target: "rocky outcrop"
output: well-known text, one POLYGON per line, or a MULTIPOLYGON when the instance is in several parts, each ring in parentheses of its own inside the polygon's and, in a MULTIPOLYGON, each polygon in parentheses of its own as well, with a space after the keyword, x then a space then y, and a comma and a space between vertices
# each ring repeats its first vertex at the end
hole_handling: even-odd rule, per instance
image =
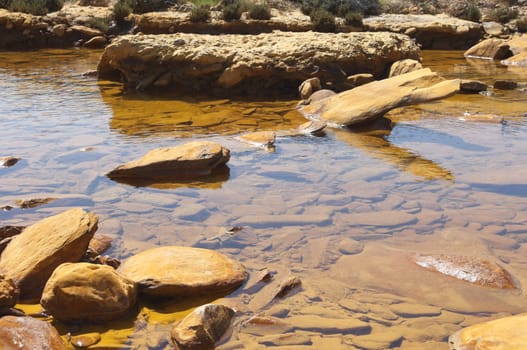
POLYGON ((419 59, 419 49, 411 39, 404 35, 389 33, 341 33, 337 34, 308 32, 304 33, 274 32, 255 36, 239 35, 224 35, 220 36, 187 34, 122 36, 107 46, 98 65, 99 77, 119 80, 122 76, 129 87, 145 89, 155 86, 169 86, 174 89, 197 90, 208 93, 229 94, 267 95, 288 93, 294 94, 301 81, 317 76, 324 83, 332 82, 334 88, 345 87, 347 76, 359 73, 370 73, 379 78, 384 76, 392 63, 405 58, 419 59))
POLYGON ((395 14, 384 14, 384 15, 365 18, 363 21, 364 29, 370 31, 389 31, 399 33, 405 33, 415 40, 424 49, 467 49, 482 39, 484 32, 480 24, 444 15, 417 15, 395 14))
POLYGON ((173 147, 155 149, 150 151, 141 158, 119 166, 107 174, 109 178, 119 181, 119 179, 170 179, 172 180, 197 178, 210 175, 216 169, 226 164, 230 157, 230 151, 218 144, 207 141, 196 141, 173 147))
POLYGON ((390 110, 397 107, 421 103, 446 97, 456 93, 459 89, 460 83, 458 79, 450 80, 444 80, 428 68, 363 85, 300 108, 301 112, 309 119, 319 119, 335 127, 346 126, 367 122, 378 118, 390 110))
POLYGON ((420 255, 415 258, 415 263, 420 266, 433 271, 462 280, 485 287, 504 289, 512 289, 516 288, 513 278, 507 271, 495 263, 490 261, 475 257, 467 256, 459 256, 440 254, 442 255, 420 255))
POLYGON ((511 52, 513 56, 502 60, 500 63, 506 65, 523 67, 527 67, 527 35, 523 35, 515 37, 506 43, 508 45, 511 52))
POLYGON ((211 350, 215 349, 215 344, 223 335, 228 329, 235 312, 234 310, 224 305, 207 304, 199 307, 174 326, 171 331, 171 338, 178 350, 211 350))
POLYGON ((121 276, 110 266, 81 263, 67 263, 59 266, 53 273, 46 285, 40 302, 44 309, 55 318, 62 321, 105 321, 120 318, 135 305, 136 297, 136 286, 134 282, 121 276))
POLYGON ((474 58, 493 59, 500 60, 512 56, 509 45, 504 40, 500 39, 486 39, 467 50, 464 54, 465 57, 470 58, 474 58))
POLYGON ((234 290, 244 282, 247 276, 245 268, 239 263, 219 253, 209 250, 196 248, 173 246, 167 246, 148 250, 128 258, 118 270, 122 275, 140 284, 140 291, 148 295, 174 298, 184 296, 211 295, 215 293, 225 293, 234 290))
POLYGON ((67 349, 57 331, 51 324, 45 321, 37 320, 30 317, 25 317, 5 316, 0 319, 0 349, 35 350, 65 350, 67 349))
POLYGON ((455 350, 476 350, 480 349, 491 350, 507 349, 508 350, 522 350, 527 348, 527 332, 524 331, 527 329, 527 314, 521 314, 474 325, 463 329, 450 336, 449 343, 450 349, 455 350))
POLYGON ((87 213, 79 207, 42 220, 28 227, 10 242, 0 257, 0 273, 13 280, 20 289, 22 299, 38 298, 46 282, 56 267, 65 262, 77 262, 82 257, 88 246, 89 242, 97 228, 98 217, 91 213, 87 213))
POLYGON ((2 275, 0 275, 0 309, 5 308, 13 307, 18 301, 19 291, 14 282, 10 279, 9 279, 2 275))

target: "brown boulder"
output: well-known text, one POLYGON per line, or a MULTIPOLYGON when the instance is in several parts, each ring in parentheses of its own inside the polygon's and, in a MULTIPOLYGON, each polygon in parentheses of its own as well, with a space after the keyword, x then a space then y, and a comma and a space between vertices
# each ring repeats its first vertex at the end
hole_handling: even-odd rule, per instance
POLYGON ((4 278, 6 276, 0 275, 0 309, 5 308, 13 307, 17 303, 19 295, 19 291, 14 282, 10 279, 4 278))
POLYGON ((500 350, 504 349, 509 350, 523 350, 527 348, 527 315, 525 313, 474 325, 463 329, 450 336, 449 343, 450 349, 455 350, 500 350))
POLYGON ((474 93, 478 93, 482 91, 486 91, 487 90, 487 86, 488 85, 483 82, 474 80, 461 80, 460 85, 460 90, 461 92, 474 93))
POLYGON ((241 135, 237 137, 239 140, 255 146, 268 148, 273 146, 275 141, 276 136, 275 132, 271 131, 261 131, 257 132, 253 132, 241 135))
POLYGON ((185 179, 202 176, 206 176, 211 174, 213 170, 228 162, 230 155, 230 151, 218 144, 206 141, 195 141, 174 147, 153 149, 141 158, 119 166, 107 174, 110 179, 129 178, 145 178, 160 179, 165 178, 176 179, 180 178, 185 179))
POLYGON ((509 46, 504 40, 500 39, 486 39, 467 50, 464 54, 465 57, 470 58, 476 58, 493 59, 500 60, 511 56, 509 46))
POLYGON ((95 36, 84 43, 84 47, 91 48, 104 48, 107 43, 107 41, 105 37, 103 36, 95 36))
POLYGON ((354 87, 356 87, 374 81, 375 79, 373 75, 368 73, 364 73, 362 74, 355 74, 347 77, 347 79, 348 83, 354 87))
POLYGON ((501 80, 496 80, 493 85, 494 90, 495 89, 506 90, 513 90, 517 88, 519 86, 518 85, 515 81, 501 80))
POLYGON ((206 304, 197 308, 171 329, 171 337, 178 350, 215 350, 215 344, 223 335, 228 329, 235 312, 230 308, 222 305, 210 304, 206 304))
POLYGON ((143 252, 129 258, 119 267, 119 272, 124 276, 140 284, 141 292, 153 296, 172 297, 191 296, 230 292, 240 286, 246 279, 247 273, 244 267, 239 263, 219 253, 206 249, 172 246, 168 246, 151 249, 143 252))
POLYGON ((504 289, 514 289, 516 286, 512 276, 503 268, 493 262, 476 257, 448 255, 442 254, 440 255, 420 255, 415 258, 415 263, 420 266, 430 270, 439 272, 445 275, 485 287, 504 289))
POLYGON ((419 61, 411 59, 404 59, 406 60, 401 60, 396 62, 391 66, 389 74, 389 77, 397 76, 403 74, 418 70, 423 68, 422 64, 419 61))
POLYGON ((28 317, 5 316, 0 319, 0 349, 11 350, 65 350, 67 349, 57 331, 50 323, 28 317))
POLYGON ((46 282, 56 267, 65 262, 76 262, 82 257, 88 246, 89 242, 97 228, 98 219, 96 215, 86 212, 79 208, 74 208, 57 215, 44 219, 28 227, 11 241, 0 257, 0 273, 13 280, 20 289, 22 299, 38 298, 46 282))
POLYGON ((50 314, 55 318, 62 321, 77 321, 81 320, 94 321, 104 321, 118 318, 127 312, 135 305, 136 297, 136 286, 134 282, 121 276, 110 266, 85 263, 67 263, 61 265, 55 270, 45 286, 40 303, 46 310, 50 314))
POLYGON ((15 157, 10 156, 8 157, 1 157, 0 160, 0 166, 3 167, 10 167, 15 165, 20 159, 15 157))
POLYGON ((317 91, 321 89, 321 83, 319 79, 317 78, 311 78, 304 81, 303 81, 299 87, 300 98, 302 99, 306 99, 310 97, 313 93, 313 92, 317 91))
POLYGON ((527 67, 527 50, 526 52, 522 52, 513 56, 508 58, 501 61, 499 62, 502 64, 510 66, 527 67))

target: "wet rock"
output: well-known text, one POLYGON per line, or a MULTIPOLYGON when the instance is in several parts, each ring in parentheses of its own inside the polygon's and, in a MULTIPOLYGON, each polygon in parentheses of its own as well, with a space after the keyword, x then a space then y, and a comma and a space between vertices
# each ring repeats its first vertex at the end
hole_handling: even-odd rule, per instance
POLYGON ((363 251, 364 247, 364 246, 362 242, 347 238, 346 238, 339 242, 338 248, 339 252, 346 255, 350 255, 357 254, 363 251))
POLYGON ((10 157, 1 157, 0 160, 0 167, 10 167, 15 165, 20 159, 20 158, 13 157, 9 156, 10 157))
POLYGON ((71 336, 70 343, 76 347, 81 348, 86 348, 93 345, 97 344, 101 339, 101 337, 100 333, 88 333, 86 334, 71 336))
POLYGON ((493 85, 493 86, 495 89, 506 90, 512 90, 516 89, 518 85, 516 82, 512 81, 500 80, 496 80, 493 85))
POLYGON ((113 240, 111 237, 105 235, 99 234, 94 234, 94 235, 90 241, 88 247, 88 249, 94 252, 95 254, 100 255, 107 251, 111 246, 111 244, 113 240))
POLYGON ((441 309, 433 306, 419 304, 403 303, 397 303, 389 306, 390 310, 396 314, 401 317, 409 318, 414 317, 428 317, 439 316, 441 313, 441 309))
POLYGON ((372 74, 364 73, 362 74, 356 74, 349 76, 346 78, 348 82, 349 83, 354 87, 360 86, 373 81, 375 80, 374 76, 372 74))
POLYGON ((233 309, 223 305, 207 304, 197 308, 180 322, 173 327, 170 334, 173 342, 178 350, 211 350, 215 349, 215 344, 229 328, 232 319, 235 313, 233 309))
POLYGON ((237 288, 246 280, 247 272, 241 264, 219 253, 206 249, 172 246, 151 249, 138 254, 127 259, 121 266, 119 270, 123 275, 140 284, 141 292, 148 295, 173 298, 184 296, 210 295, 216 293, 227 293, 237 288))
POLYGON ((504 40, 500 39, 486 39, 467 50, 464 54, 465 57, 470 58, 475 58, 492 59, 499 60, 504 59, 511 56, 509 46, 504 40))
POLYGON ((506 317, 491 321, 474 325, 463 329, 450 336, 449 341, 450 350, 477 350, 481 349, 490 350, 497 350, 501 349, 514 350, 523 350, 527 348, 527 332, 524 331, 527 329, 527 315, 526 313, 513 316, 506 317))
POLYGON ((262 336, 270 333, 279 334, 288 333, 293 330, 293 326, 282 319, 277 317, 260 314, 255 314, 257 315, 252 316, 247 320, 243 323, 243 332, 246 333, 258 336, 262 336))
POLYGON ((335 87, 346 87, 346 77, 358 73, 369 73, 380 78, 394 61, 406 58, 419 58, 419 48, 405 35, 389 33, 343 33, 336 36, 330 33, 314 33, 272 32, 252 36, 240 35, 201 35, 189 34, 121 36, 106 47, 98 66, 99 78, 117 79, 121 75, 125 77, 126 85, 136 89, 145 77, 156 76, 169 72, 180 79, 172 79, 171 84, 186 91, 195 90, 227 94, 241 93, 245 95, 258 94, 295 93, 299 82, 315 76, 322 81, 331 81, 335 87), (185 44, 174 46, 174 41, 182 39, 185 44), (262 90, 262 81, 267 82, 262 90))
POLYGON ((317 121, 308 121, 308 122, 301 124, 297 129, 297 133, 301 135, 321 135, 323 134, 323 130, 325 129, 327 125, 325 122, 317 121))
POLYGON ((95 37, 99 37, 103 36, 103 34, 100 30, 85 26, 81 25, 74 25, 70 27, 69 26, 68 30, 80 34, 81 38, 85 40, 88 40, 95 37))
POLYGON ((40 302, 47 312, 57 319, 65 322, 83 320, 96 322, 116 319, 122 316, 135 305, 136 297, 136 286, 134 282, 121 276, 112 268, 108 266, 85 263, 66 263, 61 265, 55 270, 45 286, 40 302))
POLYGON ((374 333, 366 335, 362 335, 352 338, 352 343, 362 349, 375 350, 382 350, 394 348, 399 347, 402 341, 403 337, 397 331, 391 331, 388 327, 388 329, 381 331, 383 332, 374 333))
POLYGON ((107 41, 105 37, 103 36, 95 36, 84 43, 84 47, 91 48, 104 48, 107 43, 107 41))
POLYGON ((195 141, 178 146, 167 148, 159 148, 150 151, 141 158, 119 166, 107 174, 110 179, 129 178, 150 178, 157 179, 168 178, 175 179, 179 178, 184 179, 212 174, 213 170, 228 162, 230 155, 230 151, 218 144, 206 141, 195 141))
POLYGON ((79 260, 87 249, 89 242, 97 228, 98 219, 96 215, 86 212, 78 207, 42 220, 28 227, 11 241, 0 257, 0 273, 13 280, 20 289, 22 299, 38 298, 46 282, 57 266, 65 262, 75 262, 79 260))
POLYGON ((487 84, 484 83, 480 81, 472 80, 461 80, 460 86, 460 90, 461 92, 474 93, 478 93, 482 91, 486 91, 487 89, 487 84))
POLYGON ((420 266, 452 277, 485 287, 504 289, 514 289, 516 286, 512 277, 506 270, 493 262, 476 257, 449 255, 442 254, 440 255, 420 255, 415 258, 415 263, 420 266))
POLYGON ((273 146, 275 141, 276 135, 273 131, 260 131, 258 132, 254 132, 241 135, 237 137, 239 140, 255 146, 260 147, 268 148, 273 146))
POLYGON ((374 120, 378 118, 390 110, 397 107, 421 103, 447 97, 459 91, 459 79, 444 80, 429 69, 422 69, 417 71, 363 85, 328 98, 300 108, 301 112, 310 119, 319 119, 333 126, 348 126, 374 120), (379 97, 372 100, 371 96, 379 97))
POLYGON ((25 227, 23 226, 2 226, 4 227, 0 227, 0 254, 1 254, 7 245, 13 238, 15 236, 21 233, 25 227))
POLYGON ((486 34, 493 36, 498 36, 504 34, 505 30, 505 27, 501 24, 497 22, 491 21, 489 22, 483 22, 482 25, 484 30, 486 34))
POLYGON ((65 350, 67 349, 57 331, 50 323, 29 317, 25 317, 5 316, 0 319, 0 349, 4 349, 9 350, 13 349, 22 350, 65 350))
POLYGON ((350 334, 363 335, 371 332, 371 326, 367 323, 357 319, 351 318, 347 318, 343 319, 323 317, 315 315, 300 315, 296 316, 290 316, 285 320, 292 325, 294 329, 298 330, 313 331, 328 334, 334 334, 338 333, 343 334, 350 334))
POLYGON ((500 63, 506 65, 510 66, 527 67, 527 52, 522 52, 507 59, 500 61, 500 63))
POLYGON ((319 101, 337 94, 333 91, 328 89, 323 89, 315 92, 307 99, 306 100, 302 100, 299 102, 297 107, 299 107, 303 105, 309 105, 310 103, 319 101))
POLYGON ((65 35, 67 27, 65 24, 57 24, 52 27, 51 32, 53 35, 59 38, 61 38, 65 35))
POLYGON ((302 283, 300 279, 301 278, 299 278, 295 276, 289 276, 289 277, 282 281, 280 283, 278 287, 278 292, 276 293, 274 298, 282 298, 286 296, 290 293, 295 289, 300 287, 302 283))
POLYGON ((423 67, 421 63, 419 61, 411 59, 404 59, 406 60, 401 60, 396 62, 391 66, 389 74, 389 77, 397 76, 403 74, 411 72, 422 69, 423 67))
POLYGON ((478 23, 467 21, 441 14, 437 15, 389 14, 382 14, 384 15, 368 17, 363 20, 364 29, 367 31, 388 31, 407 34, 412 38, 424 49, 445 49, 449 50, 456 49, 466 49, 478 42, 483 36, 483 31, 482 26, 478 23))
POLYGON ((57 199, 58 198, 34 198, 36 199, 20 200, 16 200, 15 203, 17 205, 22 209, 34 208, 51 202, 57 199))
POLYGON ((303 81, 299 87, 300 98, 302 99, 306 99, 310 97, 313 93, 321 89, 321 84, 319 79, 317 78, 311 78, 304 81, 303 81))
POLYGON ((257 342, 268 347, 278 347, 276 346, 282 347, 299 345, 303 345, 308 346, 313 344, 309 335, 294 332, 292 333, 284 334, 267 336, 261 337, 257 342))
POLYGON ((19 295, 19 291, 14 282, 10 279, 9 279, 2 275, 0 275, 0 309, 5 308, 13 307, 17 303, 19 295))
POLYGON ((459 120, 473 122, 479 122, 492 123, 501 124, 505 122, 505 120, 503 116, 501 116, 493 114, 480 114, 482 113, 472 114, 467 112, 463 114, 463 116, 459 118, 459 120))

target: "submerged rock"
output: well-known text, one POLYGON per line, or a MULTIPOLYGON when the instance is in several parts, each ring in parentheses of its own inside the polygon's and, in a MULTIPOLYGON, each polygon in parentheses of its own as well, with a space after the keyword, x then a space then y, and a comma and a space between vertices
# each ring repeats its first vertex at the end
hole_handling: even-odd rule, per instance
POLYGON ((215 169, 227 163, 230 157, 230 151, 218 144, 206 141, 195 141, 174 147, 153 149, 141 158, 119 166, 107 174, 110 179, 128 178, 181 179, 187 179, 191 178, 210 175, 215 169))
POLYGON ((239 140, 255 146, 268 148, 274 146, 276 136, 275 132, 271 131, 261 131, 259 132, 254 132, 241 135, 236 138, 239 140))
POLYGON ((119 267, 119 272, 124 276, 140 284, 141 292, 148 295, 173 298, 185 296, 211 295, 215 293, 227 293, 239 287, 247 279, 247 272, 241 264, 217 252, 205 249, 174 246, 167 246, 151 249, 143 252, 129 258, 119 267))
POLYGON ((378 118, 393 108, 426 102, 446 97, 459 91, 460 81, 456 79, 452 80, 444 80, 431 70, 427 68, 386 79, 369 83, 308 105, 299 109, 308 119, 319 119, 333 126, 348 126, 373 120, 378 118))
POLYGON ((223 305, 207 304, 199 307, 174 326, 171 331, 171 337, 178 350, 211 350, 215 349, 215 344, 223 335, 229 329, 231 321, 235 313, 233 309, 223 305))
POLYGON ((526 313, 518 315, 512 316, 474 325, 463 329, 450 336, 449 341, 450 350, 499 350, 503 349, 510 350, 523 350, 527 348, 527 315, 526 313))
POLYGON ((70 340, 70 343, 76 347, 81 348, 85 348, 98 343, 101 339, 101 337, 100 333, 99 333, 93 332, 95 333, 89 333, 80 335, 72 336, 70 340))
POLYGON ((466 256, 459 256, 442 254, 440 255, 418 255, 414 260, 416 264, 427 269, 439 272, 445 275, 451 276, 455 278, 485 287, 504 289, 512 289, 516 288, 513 278, 506 270, 493 262, 476 257, 466 256))
POLYGON ((0 160, 0 167, 10 167, 15 165, 20 159, 20 158, 13 157, 9 156, 10 157, 1 157, 0 160))
POLYGON ((325 82, 332 82, 334 87, 345 86, 347 76, 359 73, 370 73, 377 77, 382 77, 393 62, 406 58, 419 59, 419 47, 405 35, 390 33, 296 33, 279 31, 257 35, 203 35, 187 34, 122 36, 113 41, 105 50, 98 65, 99 77, 119 80, 123 76, 127 85, 134 88, 147 89, 162 77, 165 81, 169 72, 171 76, 170 82, 173 88, 188 90, 200 90, 209 93, 228 94, 263 95, 295 93, 301 81, 315 77, 325 82))
POLYGON ((9 350, 13 349, 20 350, 67 350, 67 349, 57 331, 50 323, 29 317, 25 317, 5 316, 0 319, 0 349, 4 349, 9 350))
POLYGON ((76 262, 82 257, 88 246, 90 240, 97 229, 98 219, 96 215, 86 212, 78 207, 66 211, 60 214, 46 218, 28 227, 10 242, 0 257, 0 273, 13 280, 20 289, 22 299, 38 298, 46 282, 56 267, 65 262, 76 262))
POLYGON ((40 302, 47 312, 60 321, 105 321, 119 318, 135 305, 136 297, 136 286, 134 282, 119 275, 112 267, 87 263, 67 263, 59 266, 47 282, 40 302))
POLYGON ((486 91, 487 90, 487 86, 488 85, 483 82, 474 80, 461 80, 460 86, 460 90, 461 92, 472 93, 478 93, 482 91, 486 91))
POLYGON ((58 198, 33 198, 35 199, 21 200, 16 200, 15 203, 22 209, 34 208, 51 202, 57 199, 58 198))

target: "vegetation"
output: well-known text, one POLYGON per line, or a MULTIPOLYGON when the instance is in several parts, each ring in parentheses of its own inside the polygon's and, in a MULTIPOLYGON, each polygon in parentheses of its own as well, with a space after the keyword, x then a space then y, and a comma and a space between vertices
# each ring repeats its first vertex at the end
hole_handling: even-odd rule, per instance
POLYGON ((310 17, 311 21, 314 25, 314 30, 321 32, 335 32, 337 27, 336 26, 335 18, 333 14, 323 9, 316 9, 311 12, 310 17))
POLYGON ((516 23, 517 31, 521 33, 527 33, 527 16, 525 16, 520 18, 516 21, 516 23))
POLYGON ((492 11, 488 14, 488 18, 493 21, 495 21, 501 23, 505 23, 509 22, 509 21, 517 18, 519 14, 517 9, 515 9, 505 6, 500 6, 492 11))
POLYGON ((470 21, 479 22, 481 18, 481 13, 479 8, 475 0, 464 0, 466 1, 454 2, 448 9, 448 13, 452 16, 470 21))
POLYGON ((355 27, 362 27, 363 23, 363 15, 357 12, 349 12, 344 16, 345 22, 346 24, 355 27))
POLYGON ((0 0, 0 7, 6 8, 11 11, 28 13, 35 15, 44 15, 50 12, 54 12, 60 10, 64 4, 64 0, 0 0))
POLYGON ((222 13, 222 16, 225 21, 239 20, 241 17, 242 12, 242 8, 241 4, 239 0, 232 0, 224 6, 222 13))
POLYGON ((111 24, 112 18, 108 17, 103 17, 105 18, 99 17, 95 17, 89 19, 88 24, 91 28, 93 28, 97 29, 104 33, 108 31, 109 29, 111 24))
POLYGON ((336 16, 343 17, 350 12, 357 12, 366 15, 374 15, 382 13, 382 7, 379 0, 302 0, 301 5, 301 9, 304 14, 311 15, 312 10, 322 9, 336 16))
POLYGON ((198 6, 200 7, 195 7, 191 10, 190 17, 191 22, 197 23, 198 22, 207 22, 210 18, 211 17, 210 13, 210 9, 206 6, 198 6))
POLYGON ((268 20, 271 18, 271 14, 269 6, 266 4, 255 4, 253 3, 249 5, 249 17, 253 19, 260 20, 268 20))
POLYGON ((115 21, 119 24, 124 22, 126 17, 130 15, 132 13, 133 9, 133 5, 132 0, 119 0, 114 4, 113 9, 113 16, 115 21))

